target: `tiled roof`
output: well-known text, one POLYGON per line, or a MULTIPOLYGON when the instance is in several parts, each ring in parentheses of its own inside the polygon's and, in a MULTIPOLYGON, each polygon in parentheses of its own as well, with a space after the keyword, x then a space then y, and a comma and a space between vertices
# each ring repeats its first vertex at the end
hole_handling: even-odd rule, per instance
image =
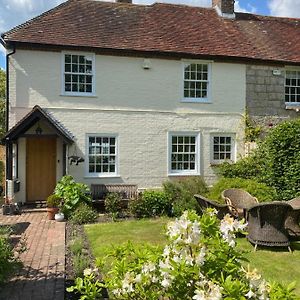
POLYGON ((243 13, 237 13, 234 20, 220 17, 214 9, 179 5, 158 3, 148 6, 120 3, 104 2, 88 0, 70 0, 32 20, 9 31, 3 35, 5 41, 36 44, 88 47, 92 48, 167 53, 180 55, 211 56, 216 56, 300 63, 300 19, 269 17, 243 13))
POLYGON ((18 138, 23 134, 31 127, 40 120, 44 120, 54 129, 56 133, 60 136, 68 143, 74 143, 74 137, 71 132, 48 111, 44 109, 42 109, 39 105, 35 105, 30 112, 29 112, 12 127, 5 135, 2 141, 9 140, 14 140, 18 138))

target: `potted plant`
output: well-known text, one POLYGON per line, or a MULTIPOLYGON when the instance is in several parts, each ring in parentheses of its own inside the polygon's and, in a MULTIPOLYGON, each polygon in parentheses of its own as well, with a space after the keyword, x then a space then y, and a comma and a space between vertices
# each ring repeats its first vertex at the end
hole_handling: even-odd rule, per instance
POLYGON ((47 199, 47 207, 48 219, 50 220, 54 220, 55 218, 55 214, 57 214, 59 210, 59 206, 61 203, 61 198, 54 194, 51 194, 47 199))

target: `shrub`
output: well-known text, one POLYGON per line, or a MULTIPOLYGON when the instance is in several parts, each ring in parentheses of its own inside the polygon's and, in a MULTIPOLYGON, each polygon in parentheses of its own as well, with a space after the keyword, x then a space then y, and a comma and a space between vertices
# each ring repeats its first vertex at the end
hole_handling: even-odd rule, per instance
POLYGON ((218 220, 213 210, 208 209, 201 217, 194 212, 186 212, 178 219, 168 224, 167 231, 168 241, 163 251, 158 248, 154 251, 147 248, 141 250, 130 244, 115 248, 105 257, 100 265, 103 270, 103 265, 108 265, 104 269, 111 270, 103 276, 103 284, 96 279, 96 273, 92 276, 93 270, 86 270, 83 280, 76 280, 76 286, 70 289, 80 291, 82 299, 91 299, 89 291, 99 288, 97 292, 93 294, 94 300, 101 296, 100 288, 107 288, 110 293, 110 298, 126 300, 133 299, 140 300, 147 299, 151 300, 162 299, 213 299, 217 300, 224 299, 251 299, 255 300, 264 299, 276 300, 285 295, 284 299, 295 299, 292 286, 285 288, 279 285, 275 286, 270 284, 261 278, 257 271, 242 267, 242 261, 246 260, 243 252, 237 250, 235 242, 235 233, 243 231, 246 225, 227 215, 222 221, 218 220))
POLYGON ((198 176, 193 177, 188 177, 183 179, 171 181, 164 182, 163 187, 166 194, 170 197, 172 204, 172 211, 175 216, 180 216, 185 210, 192 209, 200 213, 200 208, 197 202, 194 197, 194 194, 207 194, 208 188, 202 177, 198 176))
POLYGON ((47 206, 50 208, 55 208, 59 207, 62 202, 62 199, 56 195, 54 194, 49 196, 48 195, 47 202, 47 206))
POLYGON ((249 179, 237 178, 221 178, 218 182, 214 184, 210 191, 207 195, 208 198, 216 200, 222 202, 221 194, 223 190, 233 188, 239 188, 245 190, 255 197, 261 202, 267 201, 271 201, 277 198, 276 191, 275 189, 267 186, 266 184, 257 182, 257 181, 249 179))
MULTIPOLYGON (((12 246, 9 241, 9 237, 12 232, 12 228, 8 227, 0 226, 0 285, 4 283, 8 280, 9 276, 13 274, 18 268, 20 266, 20 262, 18 258, 18 255, 26 250, 25 248, 20 248, 21 246, 20 245, 18 250, 16 248, 17 256, 14 255, 14 250, 12 246)), ((22 245, 23 241, 21 239, 20 244, 22 245)))
POLYGON ((172 207, 169 196, 163 191, 155 190, 146 190, 138 199, 130 202, 129 207, 132 214, 138 218, 157 216, 166 215, 170 215, 172 207))
POLYGON ((110 214, 114 221, 119 216, 122 210, 121 204, 122 200, 122 198, 120 194, 118 193, 108 193, 105 198, 105 207, 106 211, 110 214))
POLYGON ((300 145, 299 141, 300 137, 300 118, 297 119, 281 123, 271 130, 263 142, 259 143, 258 147, 253 152, 250 156, 239 161, 234 164, 230 165, 227 163, 222 164, 219 168, 219 173, 225 177, 236 177, 254 179, 276 189, 277 195, 277 199, 273 200, 288 200, 295 197, 300 196, 300 145))
POLYGON ((300 139, 300 118, 294 120, 283 122, 270 131, 270 134, 266 137, 261 151, 265 154, 264 158, 266 161, 266 168, 263 169, 262 176, 262 180, 267 184, 274 187, 277 191, 280 200, 287 200, 300 195, 300 139))
POLYGON ((62 210, 66 217, 69 217, 72 212, 82 203, 91 204, 91 200, 90 193, 88 186, 84 184, 80 183, 76 183, 71 175, 67 175, 62 177, 60 181, 57 184, 55 188, 54 194, 64 200, 63 201, 62 210))
POLYGON ((85 203, 81 203, 71 215, 70 214, 70 219, 72 223, 77 224, 79 225, 88 223, 92 223, 96 221, 98 217, 98 213, 91 207, 85 203))
POLYGON ((83 240, 82 238, 77 238, 75 239, 71 242, 69 246, 70 250, 74 256, 78 255, 82 253, 83 245, 84 247, 83 240))
POLYGON ((89 267, 90 265, 90 261, 88 257, 86 255, 82 254, 78 254, 74 256, 73 257, 73 270, 76 278, 77 277, 82 277, 85 269, 89 267))

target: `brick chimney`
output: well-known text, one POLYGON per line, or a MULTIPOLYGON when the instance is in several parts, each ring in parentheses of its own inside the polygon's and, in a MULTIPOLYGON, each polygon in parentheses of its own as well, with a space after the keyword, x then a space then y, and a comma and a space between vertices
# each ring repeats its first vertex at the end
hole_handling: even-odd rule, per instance
POLYGON ((219 15, 225 17, 229 18, 233 18, 235 17, 234 10, 234 6, 235 0, 212 0, 212 5, 217 11, 219 15))
POLYGON ((116 0, 117 3, 123 3, 132 4, 132 0, 116 0))

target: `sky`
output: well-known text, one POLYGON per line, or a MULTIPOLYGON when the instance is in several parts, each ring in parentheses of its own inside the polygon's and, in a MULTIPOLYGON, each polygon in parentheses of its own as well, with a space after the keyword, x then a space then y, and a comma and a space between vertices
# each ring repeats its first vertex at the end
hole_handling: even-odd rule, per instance
MULTIPOLYGON (((0 33, 2 33, 17 25, 21 24, 26 21, 52 8, 65 1, 66 0, 0 0, 0 33)), ((264 15, 300 18, 300 0, 235 0, 235 11, 247 12, 264 15)), ((140 4, 151 4, 154 2, 164 2, 180 4, 186 4, 195 6, 210 7, 211 5, 211 0, 133 0, 133 3, 140 4)), ((0 44, 0 68, 5 69, 5 50, 0 44)))

